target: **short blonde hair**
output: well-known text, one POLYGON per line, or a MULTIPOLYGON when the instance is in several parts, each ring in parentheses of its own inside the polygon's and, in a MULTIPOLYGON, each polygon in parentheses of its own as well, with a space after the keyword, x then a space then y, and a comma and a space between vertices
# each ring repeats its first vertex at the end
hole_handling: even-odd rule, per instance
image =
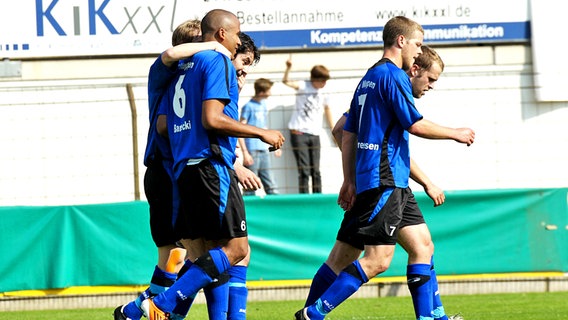
POLYGON ((184 22, 179 25, 174 31, 172 35, 172 46, 176 46, 180 44, 201 41, 201 21, 198 19, 192 19, 184 22))

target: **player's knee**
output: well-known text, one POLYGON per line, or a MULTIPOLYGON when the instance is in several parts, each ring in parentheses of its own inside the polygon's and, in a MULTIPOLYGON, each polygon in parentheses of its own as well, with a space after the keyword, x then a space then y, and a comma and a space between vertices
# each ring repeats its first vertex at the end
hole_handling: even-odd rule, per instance
POLYGON ((407 250, 410 260, 426 261, 430 260, 430 259, 434 252, 434 246, 433 242, 430 241, 429 243, 424 243, 419 245, 415 245, 408 248, 407 250))
POLYGON ((236 265, 234 264, 238 263, 246 258, 249 252, 249 248, 248 243, 237 242, 237 243, 232 244, 229 248, 227 256, 229 257, 231 264, 232 265, 236 265))

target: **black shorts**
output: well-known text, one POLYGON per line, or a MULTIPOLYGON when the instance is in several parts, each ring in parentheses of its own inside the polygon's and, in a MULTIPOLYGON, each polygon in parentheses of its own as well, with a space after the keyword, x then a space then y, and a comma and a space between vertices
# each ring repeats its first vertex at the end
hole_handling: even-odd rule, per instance
POLYGON ((175 232, 183 239, 194 239, 203 238, 207 240, 219 240, 243 237, 247 236, 246 218, 243 199, 235 171, 214 160, 206 159, 195 165, 189 165, 184 168, 178 180, 180 200, 180 210, 175 225, 175 232))
POLYGON ((395 245, 397 241, 398 231, 405 226, 423 223, 424 220, 413 195, 410 188, 388 188, 383 187, 367 190, 357 195, 353 208, 345 213, 336 239, 351 245, 356 248, 363 250, 365 245, 395 245))
POLYGON ((180 239, 174 236, 173 221, 173 211, 174 209, 172 192, 172 181, 167 172, 159 162, 148 166, 144 176, 144 190, 149 205, 150 213, 150 229, 153 240, 157 247, 173 244, 180 239))

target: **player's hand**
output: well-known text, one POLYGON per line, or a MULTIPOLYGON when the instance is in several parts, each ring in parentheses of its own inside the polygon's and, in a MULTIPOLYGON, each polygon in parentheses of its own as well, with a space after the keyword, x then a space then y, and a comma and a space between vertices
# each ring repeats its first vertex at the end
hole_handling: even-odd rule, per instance
POLYGON ((475 133, 472 129, 468 128, 458 128, 454 130, 458 131, 457 132, 457 135, 455 139, 457 141, 465 144, 469 147, 474 141, 475 137, 475 133))
POLYGON ((285 138, 281 132, 277 130, 264 130, 264 134, 260 137, 262 141, 270 145, 276 150, 280 149, 282 146, 285 140, 285 138))
POLYGON ((250 153, 248 152, 244 152, 243 155, 243 165, 249 167, 254 164, 254 160, 250 153))
POLYGON ((434 207, 441 205, 445 202, 445 195, 442 189, 433 184, 427 185, 424 189, 427 195, 431 198, 434 203, 434 207))
POLYGON ((241 70, 237 71, 237 81, 239 93, 240 93, 245 84, 246 81, 247 71, 243 69, 244 70, 241 70))
POLYGON ((259 190, 262 186, 260 178, 250 170, 242 165, 237 161, 234 165, 235 169, 239 182, 242 186, 245 191, 252 191, 259 190))
POLYGON ((352 208, 355 201, 356 195, 356 187, 354 183, 352 183, 344 181, 341 187, 338 198, 337 202, 340 207, 344 210, 347 211, 351 209, 352 208))

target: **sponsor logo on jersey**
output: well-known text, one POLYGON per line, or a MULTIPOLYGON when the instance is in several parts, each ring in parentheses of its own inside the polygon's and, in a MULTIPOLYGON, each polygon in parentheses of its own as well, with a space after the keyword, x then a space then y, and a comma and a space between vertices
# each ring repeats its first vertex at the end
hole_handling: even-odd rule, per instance
POLYGON ((375 151, 380 149, 380 145, 375 143, 362 142, 358 142, 357 144, 357 148, 363 150, 371 150, 375 151))

